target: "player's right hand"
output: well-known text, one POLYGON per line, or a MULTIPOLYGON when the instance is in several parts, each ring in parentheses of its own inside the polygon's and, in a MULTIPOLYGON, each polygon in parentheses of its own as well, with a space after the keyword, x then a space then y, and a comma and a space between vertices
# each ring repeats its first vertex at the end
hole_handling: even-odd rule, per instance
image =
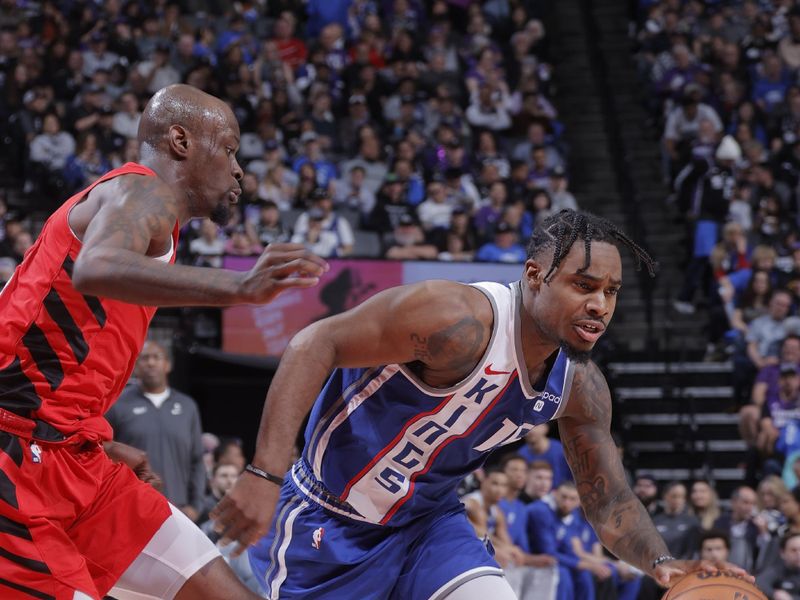
POLYGON ((223 546, 236 541, 238 545, 232 553, 235 558, 266 534, 271 526, 273 516, 280 494, 280 487, 269 481, 243 473, 232 487, 210 513, 210 518, 215 522, 214 531, 221 536, 220 542, 223 546))
POLYGON ((329 270, 327 262, 309 251, 302 244, 276 243, 268 246, 251 269, 243 275, 240 286, 240 295, 244 303, 261 304, 269 302, 285 289, 311 287, 317 284, 322 274, 329 270))

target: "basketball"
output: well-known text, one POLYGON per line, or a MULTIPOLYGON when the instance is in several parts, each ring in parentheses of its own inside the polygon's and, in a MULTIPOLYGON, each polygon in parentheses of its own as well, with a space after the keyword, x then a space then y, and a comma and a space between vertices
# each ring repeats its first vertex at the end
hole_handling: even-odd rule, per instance
POLYGON ((729 571, 718 571, 713 572, 695 571, 684 576, 665 593, 661 600, 767 600, 767 596, 754 585, 729 571))

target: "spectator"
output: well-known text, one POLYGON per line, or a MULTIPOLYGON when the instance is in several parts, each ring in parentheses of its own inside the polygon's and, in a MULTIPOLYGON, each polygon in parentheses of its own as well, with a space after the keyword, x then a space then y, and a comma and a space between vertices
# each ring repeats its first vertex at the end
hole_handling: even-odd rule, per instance
POLYGON ((791 294, 785 290, 776 290, 770 300, 767 314, 752 321, 749 326, 747 338, 747 355, 754 366, 759 369, 769 365, 778 363, 777 351, 779 343, 789 333, 800 333, 796 323, 797 318, 789 318, 792 302, 791 294))
POLYGON ((773 291, 769 273, 765 271, 754 271, 743 293, 735 302, 731 319, 731 326, 740 333, 742 339, 746 338, 751 322, 767 313, 770 298, 773 291))
POLYGON ((276 203, 270 200, 264 200, 259 203, 259 209, 257 221, 251 224, 253 231, 253 236, 261 245, 266 246, 272 243, 287 242, 290 237, 289 232, 282 222, 281 213, 276 203))
POLYGON ((486 262, 496 262, 521 263, 525 261, 527 257, 527 253, 524 247, 517 242, 518 237, 516 232, 512 226, 505 222, 500 222, 495 229, 495 237, 493 242, 489 242, 480 247, 476 255, 476 260, 486 262))
POLYGON ((640 474, 636 476, 632 490, 645 507, 651 516, 657 515, 660 510, 658 503, 658 486, 654 476, 647 474, 640 474))
POLYGON ((222 262, 225 251, 225 240, 219 227, 209 219, 205 219, 201 222, 200 231, 200 236, 190 241, 189 250, 193 258, 193 264, 200 266, 205 266, 217 268, 222 267, 222 262))
POLYGON ((323 257, 340 256, 346 256, 352 253, 354 241, 352 229, 347 220, 336 213, 333 209, 333 203, 330 193, 324 188, 317 188, 312 195, 312 208, 299 216, 294 226, 292 242, 306 244, 311 251, 323 257))
POLYGON ((113 428, 115 440, 145 451, 155 472, 161 474, 164 495, 194 521, 203 509, 206 479, 201 438, 202 431, 198 409, 193 399, 169 387, 168 376, 173 366, 165 348, 149 340, 144 346, 136 364, 135 373, 139 383, 128 387, 105 416, 113 428))
POLYGON ((64 167, 63 176, 69 190, 73 191, 84 187, 97 179, 111 168, 109 161, 101 152, 97 144, 97 136, 91 132, 85 132, 79 137, 75 153, 68 158, 64 167))
POLYGON ((417 207, 417 213, 422 226, 425 231, 429 233, 436 229, 440 229, 445 230, 449 228, 454 207, 454 204, 448 202, 447 193, 447 189, 442 181, 433 181, 428 186, 428 198, 417 207))
POLYGON ((700 101, 702 90, 695 84, 689 84, 683 89, 680 106, 673 108, 666 121, 663 137, 667 156, 672 165, 673 172, 676 173, 688 161, 692 143, 697 136, 701 121, 708 120, 712 125, 714 131, 721 132, 723 128, 721 120, 715 110, 710 106, 700 101))
POLYGON ((694 550, 698 533, 701 526, 698 518, 690 511, 686 501, 686 488, 681 482, 671 482, 666 485, 662 492, 663 510, 653 517, 653 522, 666 543, 671 555, 680 558, 690 558, 694 550))
POLYGON ((770 566, 756 578, 756 584, 758 588, 767 592, 772 600, 800 600, 800 534, 790 534, 780 539, 780 562, 770 566))
POLYGON ((465 496, 461 499, 465 506, 468 519, 474 528, 478 537, 491 542, 496 551, 495 558, 502 568, 514 564, 522 564, 523 558, 523 552, 511 542, 503 513, 497 503, 507 494, 508 477, 502 470, 496 469, 486 470, 481 482, 480 489, 465 496))
POLYGON ((119 103, 119 110, 113 115, 112 128, 114 132, 123 137, 135 139, 137 135, 141 113, 136 95, 131 92, 125 92, 120 96, 119 103))
POLYGON ((143 80, 143 85, 151 95, 165 86, 181 82, 180 73, 170 64, 169 60, 171 47, 169 43, 165 42, 158 42, 151 57, 151 58, 140 63, 135 68, 137 73, 143 80))
POLYGON ((764 521, 755 519, 755 514, 757 499, 756 493, 752 488, 745 486, 739 486, 731 496, 730 511, 719 518, 714 524, 714 529, 719 529, 728 535, 730 542, 730 561, 748 571, 752 571, 757 562, 759 552, 769 541, 770 537, 764 521))
POLYGON ((558 165, 550 170, 550 179, 548 189, 549 189, 552 203, 551 210, 555 213, 565 209, 578 210, 577 202, 574 196, 568 189, 568 179, 565 170, 563 166, 558 165))
POLYGON ((399 217, 398 223, 390 237, 385 242, 386 250, 383 257, 392 260, 434 260, 438 253, 436 246, 426 241, 424 233, 418 224, 410 214, 404 214, 399 217))
POLYGON ((763 414, 760 424, 756 446, 763 455, 772 456, 775 450, 775 444, 789 425, 793 423, 796 428, 800 423, 800 366, 793 362, 780 364, 777 401, 770 403, 765 403, 763 414))
POLYGON ((209 521, 209 513, 236 481, 239 475, 239 473, 233 464, 214 464, 209 481, 209 493, 205 495, 200 513, 197 521, 203 531, 209 536, 213 530, 213 522, 209 521))
POLYGON ((565 480, 556 488, 552 499, 539 500, 529 505, 528 518, 528 537, 532 552, 557 557, 559 574, 556 598, 560 600, 570 599, 585 600, 593 597, 594 585, 593 574, 603 578, 609 578, 611 573, 609 568, 594 561, 579 558, 574 553, 571 540, 578 526, 576 512, 580 504, 578 493, 573 483, 565 480))
POLYGON ((438 244, 442 250, 438 256, 439 260, 470 261, 473 259, 477 245, 476 237, 471 225, 468 212, 464 207, 456 206, 453 211, 452 215, 450 228, 446 233, 444 243, 438 244))
POLYGON ((503 458, 501 465, 503 470, 507 477, 508 483, 505 496, 498 501, 498 506, 504 515, 509 536, 513 544, 525 551, 529 551, 526 528, 526 504, 520 497, 525 487, 528 476, 528 463, 523 457, 517 454, 510 454, 503 458))
POLYGON ((554 477, 552 464, 544 460, 535 460, 528 463, 528 473, 524 489, 519 497, 526 505, 550 495, 553 489, 553 483, 554 477))
POLYGON ((757 487, 757 491, 759 510, 759 518, 763 519, 767 525, 767 529, 773 537, 785 521, 785 517, 780 510, 780 499, 790 492, 779 475, 768 475, 759 482, 757 487))
POLYGON ((502 181, 495 181, 489 187, 488 192, 488 196, 481 201, 480 206, 475 213, 473 217, 473 222, 480 237, 485 240, 490 239, 492 233, 497 223, 501 218, 508 197, 506 184, 502 181))
POLYGON ((519 449, 519 454, 531 464, 535 461, 543 460, 551 465, 553 476, 552 485, 555 489, 563 481, 572 481, 572 475, 564 455, 564 450, 561 442, 548 436, 549 426, 546 422, 532 428, 525 436, 525 445, 519 449))
POLYGON ((244 470, 246 460, 242 448, 242 439, 231 437, 220 438, 220 443, 214 451, 213 457, 214 459, 214 464, 230 464, 235 466, 239 474, 244 470))
POLYGON ((702 480, 697 480, 691 485, 690 502, 690 510, 698 519, 703 530, 708 530, 712 528, 714 523, 721 513, 718 494, 708 481, 702 480))
POLYGON ((477 94, 473 94, 470 105, 466 111, 466 119, 472 126, 488 129, 492 131, 501 131, 507 129, 511 123, 510 115, 506 107, 508 102, 502 90, 488 83, 482 83, 479 88, 477 94))
POLYGON ((365 179, 365 169, 361 166, 356 165, 349 170, 346 179, 338 179, 334 181, 334 197, 337 203, 345 206, 349 208, 358 210, 363 220, 366 220, 376 204, 375 194, 364 185, 365 179))
POLYGON ((304 151, 296 158, 292 164, 293 170, 301 175, 302 179, 301 167, 307 163, 311 163, 314 167, 316 176, 316 185, 322 187, 327 187, 330 182, 336 178, 336 166, 325 157, 320 139, 317 133, 313 131, 307 131, 302 134, 300 140, 303 145, 304 151))
POLYGON ((699 545, 698 552, 700 560, 705 560, 717 563, 727 562, 729 560, 730 546, 730 542, 728 536, 722 531, 712 529, 702 532, 699 536, 699 545))
POLYGON ((61 123, 57 113, 49 113, 44 116, 43 122, 42 133, 34 137, 30 145, 30 160, 42 166, 48 175, 59 174, 64 168, 69 157, 74 154, 76 145, 73 137, 69 132, 61 130, 61 123))
POLYGON ((760 431, 760 420, 766 404, 778 404, 779 398, 780 364, 791 364, 800 365, 800 337, 793 335, 788 335, 781 342, 779 357, 779 361, 772 362, 759 369, 751 394, 750 403, 740 409, 740 419, 739 430, 741 436, 751 448, 756 446, 760 431))
POLYGON ((263 248, 259 242, 254 241, 245 224, 238 224, 231 229, 229 237, 224 246, 225 254, 237 256, 256 256, 262 252, 263 248))

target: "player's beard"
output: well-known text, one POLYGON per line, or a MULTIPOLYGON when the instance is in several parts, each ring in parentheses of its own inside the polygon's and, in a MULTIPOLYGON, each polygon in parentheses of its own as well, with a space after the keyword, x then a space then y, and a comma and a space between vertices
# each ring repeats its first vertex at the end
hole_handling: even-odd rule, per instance
POLYGON ((571 345, 546 324, 540 321, 539 328, 550 340, 557 342, 561 351, 572 361, 581 364, 587 363, 591 357, 591 350, 583 350, 571 345))
POLYGON ((217 204, 209 216, 210 220, 216 224, 224 227, 229 222, 231 215, 230 206, 226 200, 217 204))
POLYGON ((560 349, 566 354, 567 358, 574 362, 581 364, 587 363, 591 357, 591 350, 581 350, 574 347, 564 340, 559 340, 560 344, 560 349))

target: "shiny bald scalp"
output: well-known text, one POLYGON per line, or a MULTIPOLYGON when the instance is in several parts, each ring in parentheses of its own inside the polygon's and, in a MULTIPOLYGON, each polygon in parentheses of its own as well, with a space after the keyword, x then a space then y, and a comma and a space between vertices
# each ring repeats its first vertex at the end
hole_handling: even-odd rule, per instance
POLYGON ((143 111, 138 130, 138 140, 143 150, 153 150, 157 152, 163 152, 167 150, 166 144, 170 128, 177 125, 192 133, 199 134, 214 134, 218 129, 237 123, 229 107, 221 100, 194 87, 183 84, 175 84, 163 88, 154 94, 143 111))

